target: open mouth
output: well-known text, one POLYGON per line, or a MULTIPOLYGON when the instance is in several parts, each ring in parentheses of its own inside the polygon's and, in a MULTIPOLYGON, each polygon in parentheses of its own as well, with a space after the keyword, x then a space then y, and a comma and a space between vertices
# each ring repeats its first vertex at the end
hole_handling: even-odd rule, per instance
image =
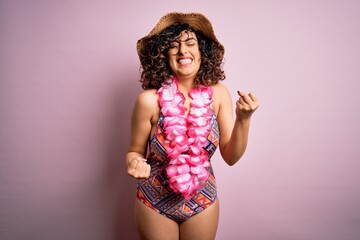
POLYGON ((178 59, 177 62, 182 65, 188 64, 192 63, 193 60, 190 58, 180 58, 182 59, 178 59))

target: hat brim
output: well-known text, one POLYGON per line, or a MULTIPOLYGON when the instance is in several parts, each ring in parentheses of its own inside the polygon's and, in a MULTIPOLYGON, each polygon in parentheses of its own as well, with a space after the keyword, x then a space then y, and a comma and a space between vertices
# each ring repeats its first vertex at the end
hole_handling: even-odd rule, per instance
POLYGON ((168 27, 176 23, 184 24, 188 24, 196 30, 200 32, 210 39, 214 41, 218 45, 224 54, 224 48, 222 44, 218 40, 215 35, 214 30, 211 23, 207 17, 206 18, 203 14, 192 12, 193 13, 172 12, 163 16, 156 25, 150 32, 148 35, 138 40, 137 45, 137 49, 138 55, 143 47, 143 41, 161 32, 168 27))

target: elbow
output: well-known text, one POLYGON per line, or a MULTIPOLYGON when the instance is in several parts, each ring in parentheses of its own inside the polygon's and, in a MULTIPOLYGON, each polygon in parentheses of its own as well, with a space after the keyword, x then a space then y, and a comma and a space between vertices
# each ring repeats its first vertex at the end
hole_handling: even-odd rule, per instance
POLYGON ((231 151, 231 149, 223 148, 225 149, 219 149, 223 151, 220 151, 221 155, 224 160, 229 166, 233 166, 240 160, 243 155, 245 151, 245 148, 240 150, 241 151, 231 151))
POLYGON ((222 156, 225 162, 230 166, 234 166, 241 158, 243 154, 240 155, 226 156, 222 155, 224 156, 222 156))
POLYGON ((231 166, 230 167, 235 165, 239 160, 240 159, 235 159, 231 160, 225 160, 225 162, 229 165, 227 166, 231 166))
POLYGON ((240 160, 241 156, 239 157, 234 157, 228 158, 224 158, 224 160, 228 165, 229 166, 233 166, 240 160))
POLYGON ((236 162, 232 162, 224 161, 229 165, 227 166, 231 166, 230 167, 235 165, 236 162))

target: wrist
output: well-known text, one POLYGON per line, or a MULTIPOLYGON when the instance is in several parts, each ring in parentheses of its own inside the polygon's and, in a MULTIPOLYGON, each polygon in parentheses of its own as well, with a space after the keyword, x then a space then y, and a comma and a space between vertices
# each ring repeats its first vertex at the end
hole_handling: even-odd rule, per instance
POLYGON ((243 125, 248 125, 250 124, 251 116, 247 116, 249 117, 236 117, 235 123, 237 123, 243 125))

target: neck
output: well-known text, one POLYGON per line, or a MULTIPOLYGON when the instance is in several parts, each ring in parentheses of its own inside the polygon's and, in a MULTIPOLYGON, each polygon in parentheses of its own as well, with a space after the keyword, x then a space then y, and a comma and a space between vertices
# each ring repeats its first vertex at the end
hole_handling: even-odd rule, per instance
POLYGON ((195 84, 195 82, 194 77, 178 77, 178 76, 176 77, 177 79, 179 90, 184 91, 189 91, 194 88, 195 84))

